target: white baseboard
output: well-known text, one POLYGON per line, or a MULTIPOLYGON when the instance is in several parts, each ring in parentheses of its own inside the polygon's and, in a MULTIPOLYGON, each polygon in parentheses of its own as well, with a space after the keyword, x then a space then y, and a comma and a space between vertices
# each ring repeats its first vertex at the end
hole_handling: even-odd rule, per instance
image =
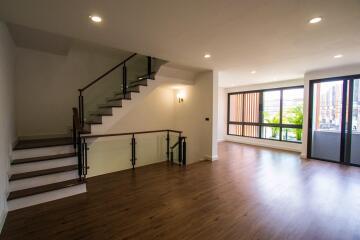
POLYGON ((212 155, 214 156, 206 155, 204 157, 205 160, 212 161, 218 160, 218 155, 212 155))
POLYGON ((6 219, 7 214, 7 210, 5 209, 2 213, 1 211, 0 218, 0 234, 1 232, 3 227, 6 219))
POLYGON ((248 138, 244 137, 232 136, 227 136, 226 141, 234 142, 239 143, 250 145, 258 146, 276 149, 300 153, 301 151, 301 147, 302 145, 298 143, 293 143, 287 142, 275 141, 263 139, 248 138))
POLYGON ((217 142, 223 142, 227 140, 224 139, 218 139, 217 142))

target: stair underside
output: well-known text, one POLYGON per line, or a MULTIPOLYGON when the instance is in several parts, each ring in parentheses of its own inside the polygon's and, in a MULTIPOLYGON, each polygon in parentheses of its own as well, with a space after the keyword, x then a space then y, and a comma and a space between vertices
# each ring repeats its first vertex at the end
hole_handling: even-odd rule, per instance
POLYGON ((11 162, 11 165, 25 164, 28 163, 44 161, 59 159, 64 158, 75 157, 76 155, 76 153, 67 153, 65 154, 61 154, 51 155, 39 157, 26 158, 20 159, 16 159, 11 162))
POLYGON ((25 197, 34 195, 51 191, 57 190, 74 186, 79 185, 85 183, 85 181, 81 181, 78 179, 71 179, 73 180, 69 180, 61 182, 54 183, 36 187, 20 190, 11 192, 8 197, 7 200, 12 200, 25 197))
POLYGON ((71 137, 64 137, 60 138, 52 138, 42 139, 22 140, 18 141, 18 142, 14 148, 14 150, 19 150, 36 148, 49 147, 58 146, 69 145, 73 144, 73 141, 71 137))
POLYGON ((34 171, 30 172, 20 173, 12 175, 11 176, 9 180, 12 181, 28 178, 36 177, 41 176, 52 174, 60 173, 64 172, 73 171, 78 169, 78 166, 76 165, 70 165, 68 166, 60 167, 42 170, 34 171))

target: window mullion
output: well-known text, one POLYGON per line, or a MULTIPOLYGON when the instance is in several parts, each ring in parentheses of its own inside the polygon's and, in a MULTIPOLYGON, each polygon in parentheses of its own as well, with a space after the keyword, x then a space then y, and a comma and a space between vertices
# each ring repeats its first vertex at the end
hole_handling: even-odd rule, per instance
POLYGON ((262 125, 261 125, 263 122, 263 91, 260 91, 259 94, 259 125, 260 123, 259 128, 259 138, 262 138, 262 125))
POLYGON ((280 123, 279 138, 281 142, 282 140, 282 127, 283 111, 283 89, 281 89, 280 92, 280 114, 279 125, 280 123))

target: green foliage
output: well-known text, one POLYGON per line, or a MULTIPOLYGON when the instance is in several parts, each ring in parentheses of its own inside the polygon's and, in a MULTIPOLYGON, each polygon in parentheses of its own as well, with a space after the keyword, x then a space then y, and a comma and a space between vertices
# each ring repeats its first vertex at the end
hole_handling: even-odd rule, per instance
MULTIPOLYGON (((288 109, 288 111, 284 115, 283 119, 283 123, 298 125, 302 125, 303 123, 303 105, 298 105, 288 109)), ((264 122, 274 124, 279 124, 280 122, 280 115, 281 114, 277 113, 276 114, 271 116, 268 112, 263 112, 263 116, 264 122)), ((302 137, 302 129, 290 129, 290 131, 294 132, 298 141, 300 141, 302 137)), ((278 135, 280 131, 280 127, 273 127, 271 128, 272 134, 272 138, 277 138, 278 135)))
MULTIPOLYGON (((263 112, 263 114, 264 122, 269 123, 275 124, 279 124, 280 122, 280 117, 279 113, 277 113, 271 117, 269 113, 267 112, 263 112)), ((277 138, 278 135, 280 131, 280 128, 278 127, 272 127, 271 130, 271 134, 272 138, 277 138)))
MULTIPOLYGON (((303 123, 303 104, 296 106, 289 109, 288 110, 286 113, 286 117, 284 117, 284 123, 292 124, 297 125, 302 125, 303 123)), ((299 142, 301 140, 302 134, 302 129, 294 129, 293 131, 295 132, 296 138, 299 142)))

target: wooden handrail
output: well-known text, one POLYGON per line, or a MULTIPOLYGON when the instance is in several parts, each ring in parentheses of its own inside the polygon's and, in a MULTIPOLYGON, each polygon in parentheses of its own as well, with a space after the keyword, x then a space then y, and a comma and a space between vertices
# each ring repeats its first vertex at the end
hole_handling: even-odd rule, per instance
POLYGON ((112 68, 97 78, 93 81, 88 84, 84 87, 78 90, 81 92, 82 92, 100 80, 104 77, 111 73, 113 71, 117 68, 125 63, 132 58, 138 54, 135 53, 131 55, 123 61, 112 68))
POLYGON ((88 135, 82 136, 80 137, 88 139, 92 138, 107 137, 118 136, 133 135, 146 134, 150 133, 165 132, 170 132, 177 133, 181 134, 182 132, 182 131, 167 129, 163 130, 159 130, 145 131, 132 132, 120 133, 108 134, 92 135, 88 135))

